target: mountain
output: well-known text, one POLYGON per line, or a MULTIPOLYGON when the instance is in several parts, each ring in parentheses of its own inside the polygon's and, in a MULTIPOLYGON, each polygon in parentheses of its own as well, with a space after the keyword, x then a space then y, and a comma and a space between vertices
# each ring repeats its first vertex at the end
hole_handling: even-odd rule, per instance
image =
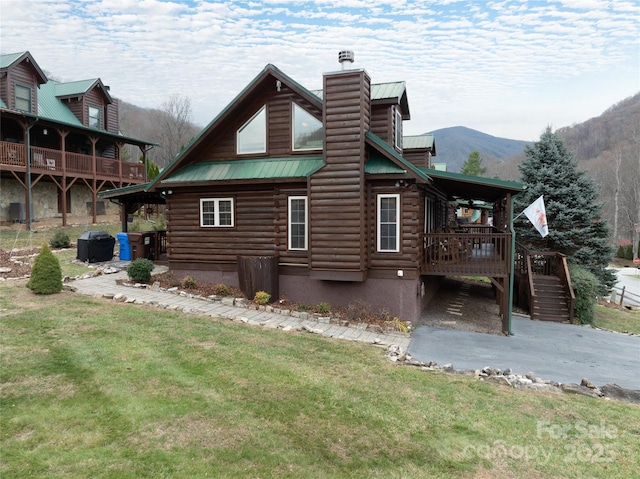
POLYGON ((530 144, 530 142, 495 137, 463 126, 457 126, 436 130, 429 133, 434 135, 436 147, 436 155, 433 160, 436 163, 447 163, 447 171, 454 172, 459 172, 471 152, 475 150, 479 151, 483 160, 483 166, 492 160, 502 160, 522 153, 525 145, 530 144))

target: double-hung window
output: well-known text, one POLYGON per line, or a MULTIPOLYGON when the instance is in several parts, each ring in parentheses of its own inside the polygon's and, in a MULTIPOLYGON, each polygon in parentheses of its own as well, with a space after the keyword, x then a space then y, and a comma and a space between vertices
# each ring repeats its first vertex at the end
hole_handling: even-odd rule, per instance
POLYGON ((307 196, 292 196, 288 198, 288 242, 290 250, 308 250, 308 219, 307 196))
POLYGON ((31 96, 32 90, 28 87, 23 85, 15 84, 14 86, 15 100, 15 109, 21 111, 28 113, 32 113, 32 100, 31 96))
POLYGON ((102 126, 101 109, 97 107, 93 106, 88 106, 89 127, 96 128, 100 129, 102 126))
POLYGON ((381 194, 377 196, 377 250, 380 252, 399 252, 400 230, 400 194, 381 194))
POLYGON ((233 198, 202 198, 200 201, 200 227, 234 227, 233 198))

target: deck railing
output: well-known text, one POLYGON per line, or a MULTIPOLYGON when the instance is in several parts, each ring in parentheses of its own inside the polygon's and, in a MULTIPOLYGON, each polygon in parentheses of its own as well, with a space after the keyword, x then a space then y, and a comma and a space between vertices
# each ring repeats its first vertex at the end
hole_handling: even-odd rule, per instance
MULTIPOLYGON (((92 176, 94 171, 94 157, 95 159, 95 175, 102 179, 121 179, 126 182, 134 181, 141 182, 145 180, 145 168, 143 164, 120 161, 116 159, 71 152, 63 152, 59 150, 40 147, 31 147, 31 157, 30 168, 35 173, 47 173, 57 175, 69 174, 74 175, 92 176)), ((0 164, 15 168, 26 168, 27 164, 26 145, 10 142, 0 142, 0 164)))
POLYGON ((503 276, 509 273, 510 269, 509 263, 511 243, 511 235, 507 233, 458 232, 456 233, 430 233, 422 235, 423 243, 423 273, 428 274, 459 274, 472 275, 503 276))

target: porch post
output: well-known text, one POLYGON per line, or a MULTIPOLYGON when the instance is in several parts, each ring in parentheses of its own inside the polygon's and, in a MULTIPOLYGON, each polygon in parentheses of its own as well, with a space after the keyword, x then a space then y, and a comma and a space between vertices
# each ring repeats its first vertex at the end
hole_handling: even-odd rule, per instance
POLYGON ((511 328, 512 314, 513 297, 515 266, 514 264, 515 260, 515 231, 513 225, 513 216, 514 208, 512 198, 510 192, 507 195, 507 200, 509 207, 509 226, 511 234, 511 245, 509 257, 509 262, 508 294, 506 294, 508 302, 507 315, 507 329, 509 336, 514 335, 511 328))
POLYGON ((89 137, 92 145, 92 188, 91 186, 92 194, 92 202, 93 208, 92 223, 95 224, 97 223, 97 166, 96 145, 99 138, 93 137, 89 137))

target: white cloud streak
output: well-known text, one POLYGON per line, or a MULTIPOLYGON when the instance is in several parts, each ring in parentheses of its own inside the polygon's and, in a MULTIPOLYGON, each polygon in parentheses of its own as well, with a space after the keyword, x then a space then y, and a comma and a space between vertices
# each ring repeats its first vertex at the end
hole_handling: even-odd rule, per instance
POLYGON ((147 107, 158 107, 172 92, 191 96, 197 124, 207 124, 269 62, 309 88, 321 88, 323 72, 338 69, 337 52, 345 47, 355 50, 357 66, 366 68, 374 82, 406 80, 412 116, 405 128, 411 135, 447 126, 464 125, 498 136, 534 140, 548 123, 557 127, 588 119, 640 89, 639 31, 640 5, 624 0, 507 0, 482 3, 458 0, 312 0, 219 1, 105 0, 0 0, 0 44, 3 53, 30 50, 42 68, 66 80, 101 77, 117 97, 147 107))

